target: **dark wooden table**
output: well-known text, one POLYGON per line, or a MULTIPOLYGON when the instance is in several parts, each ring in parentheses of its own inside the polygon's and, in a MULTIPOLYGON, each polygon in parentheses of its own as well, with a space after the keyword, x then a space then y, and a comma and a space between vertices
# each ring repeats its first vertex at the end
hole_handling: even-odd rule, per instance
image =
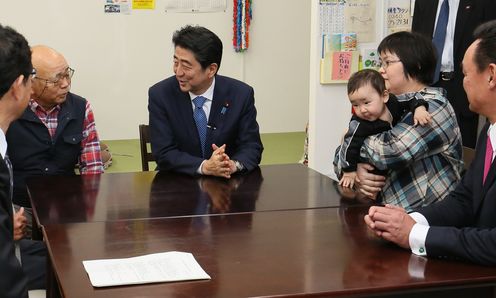
POLYGON ((48 224, 43 228, 61 292, 66 297, 229 297, 275 296, 308 297, 369 297, 373 296, 410 297, 493 297, 494 291, 493 286, 496 282, 496 268, 419 257, 370 235, 362 222, 367 207, 344 207, 338 208, 328 208, 189 217, 82 223, 48 224), (92 288, 81 261, 90 259, 126 257, 173 250, 191 252, 212 279, 207 281, 197 281, 103 288, 92 288))
POLYGON ((213 214, 332 207, 340 206, 342 198, 338 192, 336 182, 329 178, 307 167, 297 164, 264 166, 244 175, 236 175, 230 180, 211 177, 192 177, 178 174, 149 172, 123 173, 84 176, 54 177, 47 176, 28 179, 27 183, 30 196, 38 224, 105 221, 213 214))

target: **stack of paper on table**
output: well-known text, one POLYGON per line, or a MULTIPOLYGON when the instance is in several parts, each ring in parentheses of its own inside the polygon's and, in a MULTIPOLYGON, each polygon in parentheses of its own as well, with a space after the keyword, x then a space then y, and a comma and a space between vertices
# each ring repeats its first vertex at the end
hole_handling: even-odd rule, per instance
POLYGON ((128 258, 92 260, 83 261, 83 265, 90 279, 91 283, 94 287, 102 287, 124 285, 166 282, 206 279, 211 279, 209 275, 201 268, 191 253, 180 252, 172 251, 128 258))

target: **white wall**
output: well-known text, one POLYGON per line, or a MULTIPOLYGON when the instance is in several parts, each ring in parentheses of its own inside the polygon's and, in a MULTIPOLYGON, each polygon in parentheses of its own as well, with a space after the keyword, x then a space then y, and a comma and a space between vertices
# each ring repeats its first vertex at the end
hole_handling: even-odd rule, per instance
MULTIPOLYGON (((312 1, 311 14, 310 68, 309 105, 309 166, 323 174, 336 178, 332 164, 335 149, 340 144, 342 136, 346 131, 351 114, 351 105, 348 99, 346 89, 346 84, 340 84, 320 85, 320 61, 322 48, 319 23, 319 5, 318 1, 312 1)), ((384 33, 383 14, 384 5, 383 1, 376 1, 376 43, 363 44, 366 46, 377 46, 384 33)))
POLYGON ((71 66, 76 70, 71 91, 88 98, 94 107, 98 130, 102 139, 121 139, 138 138, 138 123, 148 123, 147 90, 154 83, 173 74, 172 69, 173 48, 171 38, 173 32, 186 24, 199 24, 212 30, 223 40, 224 54, 220 74, 230 76, 244 81, 254 87, 261 133, 302 131, 308 119, 309 70, 310 16, 311 1, 306 1, 263 0, 254 1, 250 49, 243 54, 235 53, 232 47, 232 1, 228 0, 228 7, 225 12, 215 13, 183 14, 163 13, 164 2, 156 0, 156 11, 133 11, 131 15, 111 15, 103 13, 103 1, 46 0, 42 1, 15 0, 0 3, 0 23, 14 27, 27 38, 31 45, 44 44, 51 46, 63 53, 71 66))

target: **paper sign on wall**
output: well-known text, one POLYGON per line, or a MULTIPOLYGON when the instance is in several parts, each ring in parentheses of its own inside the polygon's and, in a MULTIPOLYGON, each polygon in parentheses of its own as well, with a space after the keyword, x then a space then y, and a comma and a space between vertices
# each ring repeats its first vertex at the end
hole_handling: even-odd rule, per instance
POLYGON ((135 9, 148 9, 153 10, 155 7, 155 0, 132 0, 132 8, 135 9))
POLYGON ((321 61, 321 67, 320 82, 321 84, 340 83, 346 83, 349 78, 354 72, 358 71, 358 67, 359 55, 357 51, 341 51, 337 52, 330 52, 326 53, 324 58, 321 61))
POLYGON ((348 52, 334 52, 332 58, 332 72, 331 79, 334 80, 346 80, 350 77, 351 73, 352 55, 352 53, 348 52))

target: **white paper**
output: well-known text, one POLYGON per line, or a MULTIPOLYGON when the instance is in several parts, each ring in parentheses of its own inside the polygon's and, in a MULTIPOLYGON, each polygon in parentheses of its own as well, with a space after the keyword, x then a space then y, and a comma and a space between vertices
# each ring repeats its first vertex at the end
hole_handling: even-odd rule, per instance
POLYGON ((94 287, 102 287, 123 285, 153 283, 160 282, 168 282, 190 280, 211 279, 209 275, 205 272, 197 262, 191 253, 173 251, 168 252, 152 254, 128 258, 116 259, 87 260, 83 261, 83 265, 90 279, 91 283, 94 287))
POLYGON ((165 11, 168 12, 219 12, 226 11, 227 7, 227 0, 165 0, 165 11))

